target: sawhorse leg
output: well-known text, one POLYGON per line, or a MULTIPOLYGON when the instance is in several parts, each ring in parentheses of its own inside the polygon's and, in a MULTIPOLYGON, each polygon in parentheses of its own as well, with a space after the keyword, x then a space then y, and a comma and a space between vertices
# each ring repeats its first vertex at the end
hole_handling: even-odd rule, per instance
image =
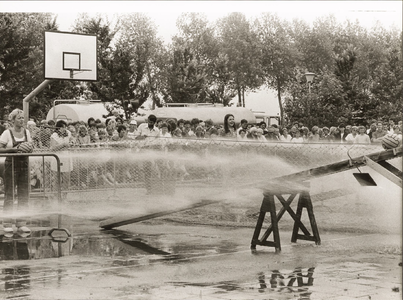
POLYGON ((253 236, 251 244, 251 248, 252 250, 256 249, 256 245, 263 245, 273 247, 275 247, 276 252, 281 251, 280 234, 279 236, 278 224, 279 218, 277 217, 275 205, 274 200, 274 195, 270 194, 265 194, 260 211, 257 223, 253 236), (273 232, 274 240, 272 241, 267 241, 269 234, 265 233, 263 238, 259 240, 259 236, 261 231, 264 219, 267 212, 271 213, 270 214, 271 220, 271 224, 269 230, 273 232))
POLYGON ((295 243, 299 239, 307 240, 311 241, 315 241, 316 245, 320 245, 321 242, 317 225, 313 211, 313 207, 311 199, 309 192, 304 191, 300 193, 296 214, 290 214, 293 218, 295 222, 294 223, 293 231, 292 235, 291 242, 295 243), (306 208, 310 222, 313 234, 313 236, 308 232, 304 226, 301 221, 302 212, 303 208, 306 208), (304 232, 304 235, 298 234, 299 228, 304 232))

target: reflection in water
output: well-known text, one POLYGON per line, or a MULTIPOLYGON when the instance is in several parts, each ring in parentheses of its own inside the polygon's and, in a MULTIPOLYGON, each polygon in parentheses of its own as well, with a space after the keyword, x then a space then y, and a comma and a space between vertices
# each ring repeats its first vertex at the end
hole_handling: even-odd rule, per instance
POLYGON ((138 237, 134 238, 132 234, 130 234, 127 232, 119 230, 111 230, 109 233, 113 235, 114 239, 115 239, 125 244, 143 251, 148 254, 165 255, 169 255, 170 253, 151 246, 146 243, 147 242, 138 237))
MULTIPOLYGON (((28 292, 30 285, 30 268, 26 266, 16 266, 14 267, 4 268, 2 272, 4 283, 4 289, 10 297, 15 298, 11 295, 13 295, 17 292, 19 298, 26 297, 28 296, 28 292)), ((0 256, 2 260, 28 260, 30 257, 28 249, 28 244, 26 240, 8 240, 0 243, 0 256)))
POLYGON ((282 273, 278 270, 272 270, 269 278, 270 288, 267 288, 266 275, 262 272, 258 273, 259 289, 258 289, 260 293, 268 292, 287 293, 297 293, 299 297, 298 299, 310 299, 311 292, 310 292, 308 287, 313 285, 313 279, 314 267, 308 268, 306 274, 303 274, 301 268, 295 268, 292 273, 287 275, 282 273))
POLYGON ((39 231, 33 231, 31 235, 26 238, 22 238, 16 235, 12 238, 6 238, 0 239, 0 260, 11 260, 32 259, 51 258, 65 256, 70 254, 73 241, 69 238, 63 241, 55 241, 48 235, 48 231, 44 230, 39 231))
POLYGON ((267 289, 267 285, 265 281, 265 276, 263 272, 260 272, 258 275, 258 280, 260 285, 259 292, 263 293, 267 289))
MULTIPOLYGON (((268 294, 268 299, 290 299, 291 294, 292 299, 309 300, 312 293, 308 287, 313 285, 313 275, 315 268, 311 268, 307 269, 306 273, 304 274, 301 268, 296 268, 290 273, 282 273, 278 270, 274 270, 268 275, 263 272, 258 272, 258 281, 259 283, 258 292, 268 294)), ((172 283, 177 286, 185 286, 210 287, 226 291, 245 291, 249 293, 244 299, 254 299, 249 295, 250 290, 254 290, 248 285, 246 286, 241 283, 230 281, 220 282, 212 284, 206 283, 176 282, 172 283)), ((259 300, 263 295, 260 295, 259 300)), ((220 290, 218 293, 222 293, 220 290)))
MULTIPOLYGON (((210 253, 229 253, 233 252, 236 245, 231 243, 220 243, 218 246, 215 240, 207 244, 201 244, 195 247, 186 243, 178 243, 174 241, 164 239, 164 235, 158 234, 140 236, 131 232, 120 230, 106 230, 95 233, 75 236, 73 232, 74 227, 77 220, 68 215, 60 214, 32 216, 29 222, 32 228, 35 228, 27 239, 28 254, 30 259, 55 258, 70 255, 87 255, 105 257, 110 257, 117 260, 117 264, 136 263, 135 260, 142 259, 141 264, 147 264, 147 259, 151 262, 157 260, 163 260, 176 261, 185 255, 190 258, 193 256, 199 256, 207 251, 210 253), (51 231, 55 228, 66 228, 71 233, 70 237, 60 230, 59 232, 51 231)), ((0 244, 7 242, 5 238, 0 236, 0 244)), ((11 240, 19 239, 18 235, 15 234, 11 240)), ((192 239, 200 239, 196 234, 192 239)), ((0 261, 6 259, 0 255, 0 261)))
POLYGON ((26 239, 22 240, 8 239, 10 240, 5 240, 0 243, 0 260, 20 260, 29 259, 29 254, 27 241, 25 240, 26 239))
POLYGON ((19 266, 12 268, 7 268, 3 269, 4 279, 4 284, 5 290, 9 296, 6 299, 17 298, 11 295, 18 293, 18 298, 23 298, 29 296, 28 292, 30 287, 30 268, 23 266, 19 266))
POLYGON ((150 236, 140 237, 128 232, 117 230, 105 231, 98 235, 72 236, 62 239, 53 237, 49 235, 50 230, 41 230, 33 231, 30 237, 22 238, 16 234, 11 238, 0 237, 0 260, 42 259, 47 258, 54 258, 71 255, 87 255, 113 258, 117 264, 137 264, 136 260, 141 260, 141 264, 146 264, 156 260, 177 260, 181 256, 162 250, 167 248, 164 242, 159 241, 159 236, 150 236))

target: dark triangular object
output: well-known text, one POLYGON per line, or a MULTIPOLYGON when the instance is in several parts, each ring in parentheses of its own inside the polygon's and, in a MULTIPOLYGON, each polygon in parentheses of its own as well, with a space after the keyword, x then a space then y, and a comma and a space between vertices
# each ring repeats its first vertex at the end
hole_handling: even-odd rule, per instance
POLYGON ((373 179, 370 175, 369 173, 353 173, 353 175, 360 184, 362 186, 377 186, 376 182, 373 179))

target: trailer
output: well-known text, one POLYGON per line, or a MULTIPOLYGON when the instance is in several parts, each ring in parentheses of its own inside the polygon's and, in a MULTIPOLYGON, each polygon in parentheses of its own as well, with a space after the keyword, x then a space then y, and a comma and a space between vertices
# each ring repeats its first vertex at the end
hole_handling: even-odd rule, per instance
MULTIPOLYGON (((203 103, 170 103, 163 107, 158 107, 151 110, 143 110, 136 116, 131 117, 139 124, 147 122, 148 116, 152 114, 156 116, 158 120, 164 120, 173 119, 177 121, 181 119, 190 121, 195 118, 205 121, 209 119, 216 125, 222 125, 224 122, 225 115, 230 114, 234 115, 236 124, 240 123, 243 118, 251 124, 255 124, 264 121, 268 127, 272 124, 280 124, 280 117, 277 115, 272 115, 259 111, 253 111, 247 108, 241 107, 225 107, 221 104, 203 103)), ((67 122, 87 121, 91 117, 105 121, 105 118, 109 113, 102 102, 98 100, 85 101, 69 100, 55 100, 53 106, 49 111, 45 120, 55 120, 53 121, 64 120, 67 122)))
POLYGON ((47 121, 52 120, 56 121, 63 120, 67 122, 67 123, 72 122, 82 121, 87 122, 90 117, 96 119, 100 119, 101 121, 105 121, 105 116, 108 115, 108 112, 104 105, 104 103, 99 100, 84 101, 72 100, 55 100, 53 107, 49 111, 46 118, 47 121), (57 102, 61 103, 56 105, 57 102))
POLYGON ((205 121, 211 119, 215 125, 221 125, 224 123, 224 119, 227 114, 231 114, 234 116, 236 124, 240 123, 243 118, 251 124, 255 124, 264 121, 267 126, 274 124, 280 124, 280 119, 278 115, 272 115, 262 112, 256 112, 244 107, 225 107, 221 104, 199 103, 170 103, 169 105, 151 110, 147 110, 141 115, 134 117, 138 124, 146 122, 149 115, 152 114, 156 116, 158 120, 164 120, 173 119, 177 121, 181 119, 186 120, 191 120, 195 118, 205 121))

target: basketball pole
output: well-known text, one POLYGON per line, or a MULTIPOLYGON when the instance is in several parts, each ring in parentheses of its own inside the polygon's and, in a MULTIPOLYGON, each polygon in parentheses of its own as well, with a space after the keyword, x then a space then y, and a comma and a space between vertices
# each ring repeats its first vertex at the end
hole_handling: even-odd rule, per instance
POLYGON ((52 82, 54 80, 46 79, 38 86, 28 95, 23 99, 23 105, 24 121, 25 126, 29 120, 29 102, 38 94, 52 82))

